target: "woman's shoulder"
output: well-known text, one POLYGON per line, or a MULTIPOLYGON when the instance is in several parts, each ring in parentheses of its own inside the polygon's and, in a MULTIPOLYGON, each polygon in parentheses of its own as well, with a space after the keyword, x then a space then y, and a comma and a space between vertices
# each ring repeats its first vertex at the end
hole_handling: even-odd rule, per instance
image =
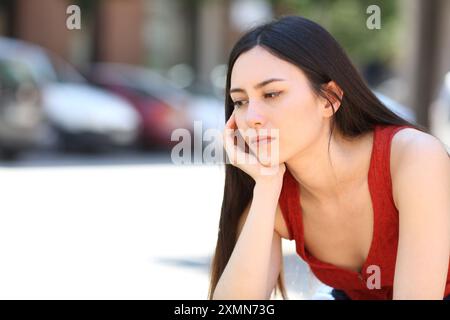
MULTIPOLYGON (((404 177, 408 168, 423 168, 437 166, 449 166, 449 157, 445 145, 437 138, 431 134, 419 130, 414 128, 406 127, 396 132, 392 138, 391 144, 390 165, 390 170, 393 188, 394 200, 397 197, 394 195, 400 191, 395 189, 398 184, 396 182, 404 177)), ((420 181, 410 181, 411 184, 420 183, 420 181)))
POLYGON ((393 135, 391 143, 391 171, 397 171, 404 161, 415 161, 411 157, 418 154, 432 155, 437 153, 444 154, 447 152, 444 144, 437 138, 431 134, 422 131, 411 127, 402 128, 393 135))

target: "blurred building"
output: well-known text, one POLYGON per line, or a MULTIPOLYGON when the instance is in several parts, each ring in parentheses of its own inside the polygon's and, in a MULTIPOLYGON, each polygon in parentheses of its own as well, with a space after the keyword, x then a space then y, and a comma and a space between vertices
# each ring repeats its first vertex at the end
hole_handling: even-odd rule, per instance
POLYGON ((17 0, 15 1, 6 1, 2 8, 4 12, 2 16, 6 19, 4 31, 5 35, 11 36, 35 43, 47 48, 69 61, 82 62, 82 57, 89 60, 94 59, 132 63, 137 64, 142 62, 143 56, 143 42, 141 38, 143 19, 142 0, 126 1, 120 0, 98 1, 42 0, 43 1, 17 0), (81 30, 69 30, 66 26, 66 19, 70 16, 65 12, 71 4, 79 5, 81 9, 81 30), (84 55, 76 52, 89 52, 84 55))
MULTIPOLYGON (((3 0, 0 4, 0 34, 19 38, 36 43, 48 48, 79 67, 83 67, 94 61, 119 62, 138 65, 142 64, 164 72, 176 78, 184 77, 189 87, 210 91, 218 73, 217 66, 225 64, 231 46, 244 30, 258 22, 269 20, 274 16, 301 13, 291 12, 285 4, 291 1, 279 0, 101 0, 3 0), (77 4, 81 9, 81 30, 68 30, 65 23, 68 16, 65 9, 72 4, 77 4)), ((405 41, 399 45, 399 61, 397 68, 401 78, 401 86, 392 89, 395 98, 412 107, 417 114, 419 123, 428 126, 428 107, 440 86, 444 75, 450 68, 450 0, 399 0, 399 17, 402 21, 402 37, 405 41)))
POLYGON ((100 0, 96 1, 46 0, 37 1, 29 0, 6 1, 0 3, 0 34, 14 37, 42 45, 74 64, 81 67, 93 61, 115 62, 148 65, 161 70, 166 70, 175 65, 183 64, 189 66, 197 76, 195 80, 202 86, 210 82, 210 73, 214 67, 224 62, 230 42, 227 12, 229 1, 165 0, 100 0), (81 8, 81 30, 70 30, 66 29, 67 7, 73 3, 81 8))
POLYGON ((402 75, 402 79, 405 84, 401 89, 405 92, 404 103, 412 107, 416 114, 419 122, 429 128, 429 108, 431 101, 438 95, 439 90, 442 86, 445 74, 450 71, 450 1, 444 0, 430 0, 426 1, 418 0, 401 0, 401 9, 405 20, 403 34, 404 41, 403 56, 404 58, 398 66, 399 71, 402 75))

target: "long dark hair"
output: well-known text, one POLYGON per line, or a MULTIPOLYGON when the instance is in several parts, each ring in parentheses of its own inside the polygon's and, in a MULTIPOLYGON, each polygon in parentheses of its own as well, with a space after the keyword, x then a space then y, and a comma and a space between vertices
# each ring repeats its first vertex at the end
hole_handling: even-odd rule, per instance
MULTIPOLYGON (((368 87, 344 51, 334 38, 322 27, 315 22, 299 16, 285 16, 268 23, 255 27, 242 36, 232 49, 229 58, 226 84, 225 101, 225 122, 231 115, 234 108, 229 94, 231 73, 235 62, 240 55, 256 46, 261 46, 276 56, 297 66, 304 72, 314 93, 328 100, 333 110, 331 124, 330 142, 333 130, 336 126, 344 137, 355 137, 373 130, 375 125, 407 125, 427 133, 424 127, 409 122, 388 109, 374 94, 368 87), (329 81, 333 81, 339 86, 343 93, 342 99, 334 92, 327 91, 325 86, 329 81), (337 99, 342 103, 336 113, 330 99, 337 99)), ((254 180, 240 169, 230 164, 225 164, 225 183, 217 243, 211 266, 210 284, 208 296, 211 300, 219 279, 231 255, 237 240, 237 230, 239 218, 251 200, 254 184, 254 180)), ((280 289, 283 299, 287 299, 282 269, 278 278, 275 293, 280 289)))

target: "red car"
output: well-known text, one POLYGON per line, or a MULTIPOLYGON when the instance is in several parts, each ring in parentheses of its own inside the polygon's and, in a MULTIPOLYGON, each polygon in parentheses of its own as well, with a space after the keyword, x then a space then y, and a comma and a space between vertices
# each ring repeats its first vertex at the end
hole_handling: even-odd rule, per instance
POLYGON ((193 134, 193 124, 189 117, 188 110, 189 97, 185 96, 164 79, 150 70, 142 68, 119 64, 107 63, 98 63, 93 66, 87 76, 90 82, 113 92, 127 99, 135 108, 141 117, 142 126, 140 130, 140 141, 142 146, 148 148, 157 148, 170 149, 179 142, 177 141, 171 141, 171 135, 174 130, 178 128, 185 128, 193 134))

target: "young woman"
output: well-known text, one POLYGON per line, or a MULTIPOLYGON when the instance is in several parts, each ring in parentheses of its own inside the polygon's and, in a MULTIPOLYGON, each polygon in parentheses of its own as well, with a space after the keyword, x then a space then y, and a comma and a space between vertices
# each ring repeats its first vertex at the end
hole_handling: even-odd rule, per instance
POLYGON ((226 163, 226 177, 217 244, 211 268, 209 299, 269 299, 274 289, 280 289, 283 298, 287 298, 283 280, 281 238, 295 240, 297 252, 321 281, 333 288, 333 296, 337 299, 442 299, 450 294, 449 258, 450 254, 450 161, 444 145, 422 128, 406 121, 386 108, 367 87, 343 50, 328 32, 315 23, 302 17, 288 16, 252 29, 237 42, 230 55, 226 87, 226 126, 224 144, 230 164, 226 163), (259 158, 260 146, 271 147, 278 145, 278 160, 275 165, 259 158), (236 146, 233 133, 236 129, 247 146, 243 149, 236 146), (236 161, 244 153, 258 161, 236 161), (251 139, 245 132, 256 130, 258 139, 251 139), (278 168, 271 174, 264 174, 262 168, 278 168), (278 137, 269 133, 277 129, 278 137))

